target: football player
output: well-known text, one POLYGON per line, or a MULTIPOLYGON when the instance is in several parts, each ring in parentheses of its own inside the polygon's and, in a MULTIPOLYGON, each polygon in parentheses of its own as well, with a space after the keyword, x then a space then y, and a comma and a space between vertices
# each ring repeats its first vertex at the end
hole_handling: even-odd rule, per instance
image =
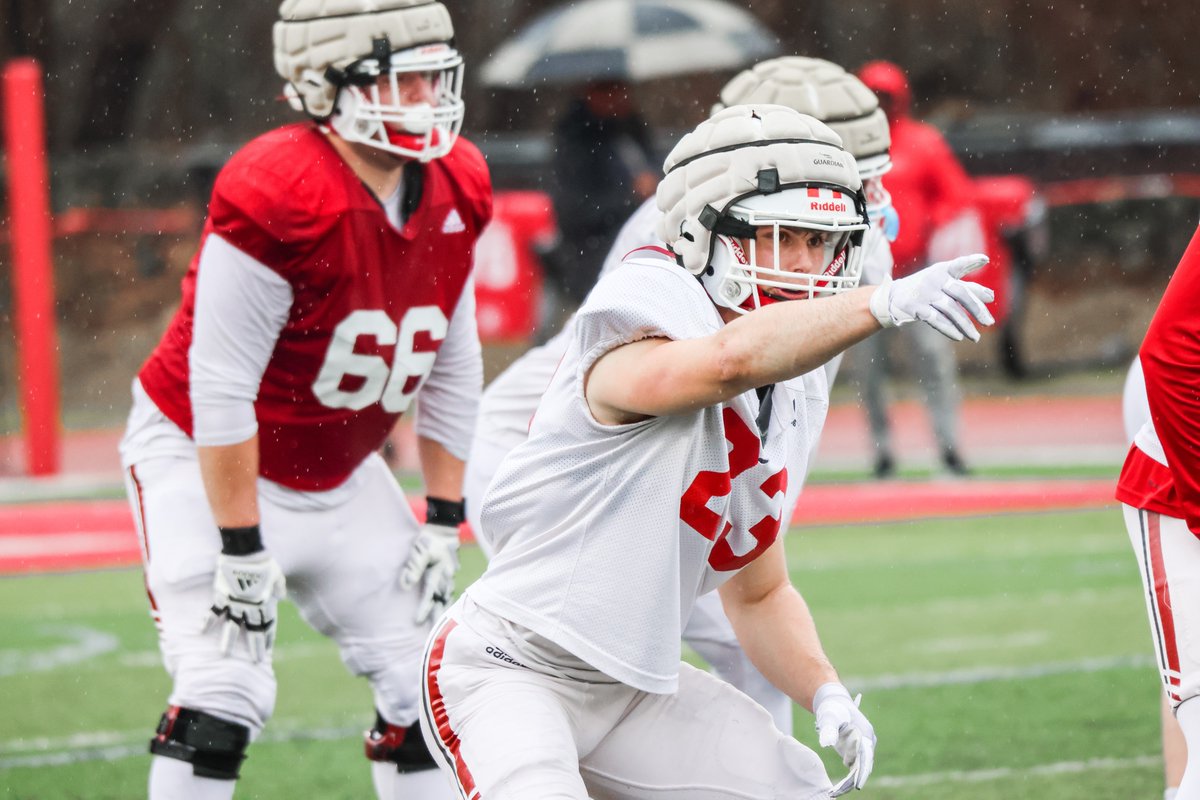
MULTIPOLYGON (((853 75, 829 61, 805 57, 785 57, 767 60, 735 76, 721 91, 717 108, 743 103, 766 102, 785 105, 826 122, 842 139, 845 147, 855 159, 862 182, 871 224, 862 245, 863 283, 878 284, 891 275, 892 262, 888 239, 894 238, 898 222, 880 177, 890 169, 888 122, 874 95, 853 75)), ((561 333, 542 346, 529 350, 487 386, 480 403, 480 417, 468 460, 465 484, 468 516, 481 547, 491 555, 490 533, 478 524, 481 499, 505 454, 526 438, 529 422, 573 334, 571 320, 561 333)), ((747 694, 771 712, 781 732, 792 733, 793 702, 760 674, 743 652, 714 592, 700 597, 684 630, 683 639, 711 665, 717 674, 747 694)), ((660 242, 655 229, 662 215, 652 197, 625 223, 601 270, 604 275, 619 265, 626 254, 639 247, 660 242)), ((828 383, 832 384, 841 360, 840 354, 826 365, 828 383)), ((805 475, 792 475, 795 491, 800 491, 805 475)), ((815 391, 808 402, 825 403, 825 394, 815 391)))
MULTIPOLYGON (((1182 731, 1186 747, 1186 764, 1174 795, 1177 800, 1200 798, 1200 691, 1200 640, 1194 635, 1200 625, 1200 443, 1200 396, 1196 388, 1200 371, 1200 311, 1195 300, 1200 291, 1200 229, 1185 252, 1155 314, 1139 352, 1150 416, 1137 432, 1120 475, 1116 496, 1123 504, 1124 518, 1141 574, 1152 636, 1166 698, 1182 731)), ((1164 747, 1169 741, 1168 726, 1164 725, 1164 747)), ((1178 759, 1180 753, 1168 751, 1170 759, 1178 759)))
POLYGON ((961 279, 988 259, 970 255, 876 287, 858 287, 868 210, 855 162, 824 123, 783 106, 756 104, 724 108, 682 140, 668 157, 657 195, 662 245, 639 249, 598 283, 577 315, 567 350, 532 421, 529 438, 508 454, 486 494, 481 521, 496 551, 487 571, 441 619, 428 643, 423 687, 422 726, 438 759, 466 797, 631 797, 824 798, 865 784, 873 763, 875 733, 825 655, 805 602, 789 583, 780 533, 824 418, 825 361, 882 328, 921 322, 956 340, 980 337, 974 323, 990 324, 990 290, 961 279), (776 728, 770 715, 741 691, 679 660, 679 636, 699 595, 717 589, 738 639, 757 669, 796 702, 814 711, 821 744, 835 747, 851 772, 834 788, 816 754, 776 728))
POLYGON ((146 586, 172 691, 154 739, 149 789, 150 798, 230 798, 246 751, 272 714, 276 685, 271 663, 278 601, 287 592, 308 624, 335 641, 348 670, 369 679, 377 718, 365 741, 379 798, 450 796, 416 727, 421 649, 433 619, 449 599, 457 563, 457 527, 464 516, 460 484, 482 377, 470 273, 474 242, 491 215, 490 179, 479 151, 457 135, 463 118, 462 67, 448 10, 433 0, 284 0, 274 31, 275 64, 292 105, 310 118, 255 138, 230 159, 216 180, 200 245, 182 284, 182 305, 134 383, 134 404, 122 448, 128 491, 144 549, 146 586), (376 450, 419 393, 423 410, 416 427, 429 509, 422 527, 376 450))

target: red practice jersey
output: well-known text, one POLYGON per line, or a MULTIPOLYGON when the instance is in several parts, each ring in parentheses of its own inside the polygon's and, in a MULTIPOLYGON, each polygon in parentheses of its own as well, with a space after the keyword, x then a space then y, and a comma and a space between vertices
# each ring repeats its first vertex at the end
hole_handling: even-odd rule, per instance
POLYGON ((400 232, 391 226, 382 206, 311 122, 282 127, 250 142, 229 161, 216 180, 200 247, 182 282, 182 305, 138 377, 149 396, 167 417, 192 436, 188 354, 191 340, 199 255, 206 238, 214 233, 288 281, 294 300, 261 382, 255 406, 260 447, 260 475, 296 490, 318 491, 336 488, 384 439, 427 375, 470 273, 474 243, 491 215, 491 187, 487 169, 479 150, 461 137, 448 155, 423 165, 421 201, 400 232))
POLYGON ((1153 424, 1169 467, 1154 460, 1135 444, 1128 455, 1119 480, 1117 499, 1129 505, 1185 520, 1193 533, 1200 536, 1200 232, 1198 228, 1168 286, 1139 352, 1153 424))

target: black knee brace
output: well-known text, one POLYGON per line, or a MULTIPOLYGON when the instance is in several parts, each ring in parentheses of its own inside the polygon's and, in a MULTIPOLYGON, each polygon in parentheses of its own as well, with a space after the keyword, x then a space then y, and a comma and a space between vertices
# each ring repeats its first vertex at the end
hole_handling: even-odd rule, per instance
POLYGON ((249 727, 226 721, 206 713, 172 705, 162 716, 154 738, 150 741, 150 753, 192 763, 194 776, 233 781, 239 777, 239 768, 250 740, 249 727))
POLYGON ((395 763, 399 772, 406 773, 434 769, 438 767, 426 745, 418 721, 406 728, 388 724, 378 712, 374 728, 364 734, 366 757, 373 761, 395 763))

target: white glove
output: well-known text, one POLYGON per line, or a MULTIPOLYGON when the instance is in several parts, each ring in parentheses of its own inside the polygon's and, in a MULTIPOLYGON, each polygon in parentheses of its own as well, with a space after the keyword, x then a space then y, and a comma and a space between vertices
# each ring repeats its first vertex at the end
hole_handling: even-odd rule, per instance
POLYGON ((984 304, 994 300, 994 292, 981 284, 960 280, 966 275, 984 266, 989 260, 986 255, 976 254, 937 263, 906 277, 894 280, 886 280, 876 288, 869 301, 870 311, 883 327, 901 326, 916 321, 923 321, 948 338, 958 341, 968 338, 977 343, 981 337, 972 320, 982 325, 992 325, 995 320, 984 304))
POLYGON ((248 555, 230 555, 223 553, 218 556, 214 581, 214 599, 210 614, 206 616, 203 628, 205 633, 218 625, 222 625, 221 652, 228 655, 237 637, 244 633, 248 650, 255 661, 265 661, 275 641, 278 600, 286 595, 285 577, 277 563, 265 550, 248 555))
POLYGON ((830 682, 819 687, 813 698, 813 705, 819 742, 822 747, 833 746, 851 772, 834 787, 831 797, 837 797, 853 788, 862 789, 872 771, 876 739, 872 725, 857 707, 862 695, 853 699, 842 683, 830 682))
POLYGON ((422 527, 401 572, 399 586, 406 591, 420 583, 419 593, 420 597, 415 619, 417 624, 424 624, 435 612, 439 614, 449 605, 453 595, 455 574, 458 567, 457 551, 459 542, 458 527, 454 526, 426 523, 422 527))

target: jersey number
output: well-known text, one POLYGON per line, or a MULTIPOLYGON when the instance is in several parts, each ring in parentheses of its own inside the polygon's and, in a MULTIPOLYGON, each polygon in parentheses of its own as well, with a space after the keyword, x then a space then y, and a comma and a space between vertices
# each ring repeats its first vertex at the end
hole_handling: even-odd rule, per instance
POLYGON ((432 305, 409 308, 397 328, 383 310, 358 310, 350 314, 335 328, 320 371, 313 385, 314 394, 327 407, 360 410, 378 402, 388 413, 404 413, 432 367, 437 353, 432 351, 413 351, 417 334, 424 333, 436 343, 446 338, 449 323, 441 308, 432 305), (371 337, 380 346, 395 346, 391 365, 382 356, 355 352, 359 337, 371 337), (359 385, 353 390, 342 389, 346 377, 361 379, 359 385))
MULTIPOLYGON (((708 558, 709 565, 716 571, 729 571, 739 569, 754 560, 775 541, 781 524, 783 513, 778 518, 766 516, 747 529, 757 544, 741 557, 735 554, 726 540, 734 524, 729 522, 722 523, 721 516, 711 510, 707 504, 713 497, 723 497, 730 494, 733 481, 758 463, 760 448, 759 439, 736 412, 726 407, 723 411, 725 435, 731 446, 728 472, 701 471, 683 494, 680 505, 680 518, 707 539, 716 542, 708 558)), ((787 493, 787 472, 785 468, 767 478, 758 488, 768 497, 774 497, 778 493, 787 493)))

